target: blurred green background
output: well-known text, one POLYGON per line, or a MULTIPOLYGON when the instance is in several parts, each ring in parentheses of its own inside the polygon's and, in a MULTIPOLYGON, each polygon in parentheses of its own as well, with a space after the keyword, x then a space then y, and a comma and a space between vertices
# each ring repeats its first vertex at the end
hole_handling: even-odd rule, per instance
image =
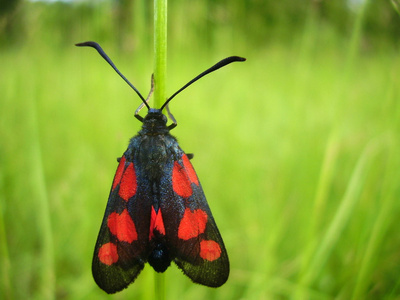
MULTIPOLYGON (((400 62, 399 49, 400 19, 397 1, 351 1, 339 0, 301 1, 169 0, 167 95, 223 57, 237 55, 246 57, 248 62, 233 64, 206 77, 174 99, 170 107, 179 124, 173 132, 186 152, 196 154, 193 162, 226 245, 231 260, 231 275, 224 287, 213 289, 193 284, 174 265, 165 272, 166 299, 400 299, 400 235, 398 222, 400 214, 400 105, 400 62)), ((97 287, 91 276, 92 254, 119 156, 125 151, 129 140, 141 127, 132 114, 141 100, 93 50, 73 47, 74 43, 90 40, 99 42, 119 68, 144 95, 148 93, 153 65, 153 10, 151 1, 118 1, 32 2, 20 0, 0 2, 0 299, 154 299, 154 271, 147 265, 135 283, 121 293, 109 296, 97 287)))

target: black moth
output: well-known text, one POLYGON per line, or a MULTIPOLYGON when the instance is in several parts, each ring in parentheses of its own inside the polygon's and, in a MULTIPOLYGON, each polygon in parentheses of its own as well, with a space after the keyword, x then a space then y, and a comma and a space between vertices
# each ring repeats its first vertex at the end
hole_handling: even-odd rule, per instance
POLYGON ((109 293, 114 293, 125 288, 134 281, 147 262, 158 272, 165 272, 172 260, 193 282, 212 287, 218 287, 225 283, 229 275, 229 261, 224 244, 209 207, 197 176, 190 161, 193 156, 184 152, 179 146, 176 139, 169 133, 177 124, 167 105, 177 94, 202 77, 232 62, 246 60, 236 56, 225 58, 190 81, 164 102, 160 109, 150 108, 147 102, 153 90, 153 79, 151 90, 146 100, 138 91, 120 72, 98 44, 94 42, 83 42, 75 45, 93 47, 135 91, 143 102, 135 112, 135 117, 143 123, 142 129, 130 141, 128 148, 120 159, 113 183, 95 248, 92 266, 93 277, 100 288, 109 293), (167 126, 167 117, 161 112, 165 107, 173 124, 167 126), (148 114, 143 118, 138 113, 145 105, 148 109, 148 114))

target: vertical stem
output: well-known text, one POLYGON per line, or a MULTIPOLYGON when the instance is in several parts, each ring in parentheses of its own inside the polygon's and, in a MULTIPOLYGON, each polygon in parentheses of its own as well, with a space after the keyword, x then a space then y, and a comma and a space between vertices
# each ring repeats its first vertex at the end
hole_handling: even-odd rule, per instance
POLYGON ((155 284, 155 299, 158 300, 165 300, 165 277, 163 273, 156 273, 154 274, 155 278, 154 280, 155 284))
POLYGON ((164 102, 166 98, 166 80, 167 58, 166 60, 167 52, 167 0, 154 0, 154 65, 155 63, 154 72, 155 89, 154 94, 154 103, 153 107, 157 108, 161 107, 164 102))
POLYGON ((43 157, 42 152, 39 135, 39 128, 37 112, 37 106, 36 99, 33 99, 27 109, 30 113, 29 125, 31 129, 30 140, 31 147, 28 152, 29 154, 28 158, 31 163, 30 168, 32 174, 31 178, 33 188, 30 195, 33 199, 37 199, 37 213, 41 215, 38 219, 38 226, 41 236, 40 242, 42 247, 41 252, 39 276, 40 283, 39 292, 39 299, 55 299, 55 283, 54 260, 54 249, 49 200, 47 193, 46 182, 44 171, 43 157))
MULTIPOLYGON (((7 241, 5 220, 4 219, 4 214, 5 200, 3 196, 0 196, 0 256, 0 275, 1 273, 0 280, 0 299, 14 299, 13 294, 11 283, 11 266, 9 253, 7 241)), ((0 191, 4 190, 3 189, 3 175, 0 171, 0 191)))
MULTIPOLYGON (((166 83, 167 55, 167 0, 154 0, 154 65, 155 63, 154 72, 154 83, 155 81, 154 99, 153 108, 160 108, 166 99, 166 83)), ((165 299, 165 280, 163 274, 155 274, 155 293, 156 299, 161 300, 165 299)))
POLYGON ((356 58, 359 49, 363 26, 368 5, 369 5, 369 0, 365 0, 361 7, 355 20, 354 28, 353 28, 351 37, 350 39, 348 53, 347 52, 346 71, 345 76, 349 76, 349 74, 356 58))

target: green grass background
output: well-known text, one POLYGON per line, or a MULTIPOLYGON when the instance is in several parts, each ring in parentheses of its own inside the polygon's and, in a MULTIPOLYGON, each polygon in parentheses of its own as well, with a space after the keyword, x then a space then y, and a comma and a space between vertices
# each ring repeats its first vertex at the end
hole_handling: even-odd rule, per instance
MULTIPOLYGON (((180 11, 172 11, 168 64, 167 90, 170 95, 193 77, 226 55, 240 55, 249 59, 244 63, 235 63, 206 77, 173 100, 170 106, 179 126, 172 131, 186 152, 195 154, 193 162, 226 245, 231 263, 231 276, 222 288, 213 289, 193 284, 174 265, 165 272, 166 299, 400 299, 400 238, 398 221, 400 213, 399 82, 400 59, 397 47, 388 46, 367 51, 362 44, 362 18, 356 20, 350 38, 340 38, 328 28, 320 27, 311 20, 298 36, 287 42, 274 41, 254 48, 244 35, 236 36, 229 28, 215 27, 213 32, 218 38, 213 47, 195 40, 185 41, 179 33, 185 29, 177 25, 184 16, 180 11)), ((93 50, 60 45, 58 33, 37 25, 24 43, 1 48, 0 97, 0 299, 154 299, 154 271, 147 265, 135 283, 121 293, 109 297, 95 285, 91 274, 92 254, 119 156, 125 151, 129 140, 141 127, 132 114, 141 101, 134 93, 93 50)), ((120 52, 117 44, 104 38, 103 47, 120 69, 144 95, 149 90, 152 65, 151 36, 133 51, 120 52)), ((93 29, 86 27, 68 36, 76 42, 92 39, 95 34, 93 29)))

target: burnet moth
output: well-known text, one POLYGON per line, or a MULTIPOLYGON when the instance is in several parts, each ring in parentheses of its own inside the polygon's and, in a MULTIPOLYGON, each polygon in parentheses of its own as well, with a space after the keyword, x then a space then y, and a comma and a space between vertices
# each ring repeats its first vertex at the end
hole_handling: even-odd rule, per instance
POLYGON ((187 154, 180 148, 176 139, 169 133, 177 124, 167 105, 177 94, 202 77, 230 63, 246 59, 235 56, 225 58, 190 81, 165 101, 160 109, 150 108, 148 101, 153 89, 153 79, 150 94, 146 100, 117 68, 99 45, 94 42, 83 42, 75 45, 93 47, 131 87, 136 92, 143 102, 135 112, 135 117, 143 123, 142 128, 130 141, 128 148, 121 158, 115 174, 104 216, 96 243, 92 265, 93 277, 99 287, 108 293, 115 293, 125 288, 134 281, 147 262, 158 272, 165 272, 172 260, 193 282, 211 287, 219 287, 227 281, 229 274, 229 260, 224 244, 209 207, 199 180, 190 161, 192 154, 187 154), (149 111, 143 119, 138 113, 145 105, 149 111), (173 124, 167 125, 167 118, 162 112, 165 107, 173 124))

